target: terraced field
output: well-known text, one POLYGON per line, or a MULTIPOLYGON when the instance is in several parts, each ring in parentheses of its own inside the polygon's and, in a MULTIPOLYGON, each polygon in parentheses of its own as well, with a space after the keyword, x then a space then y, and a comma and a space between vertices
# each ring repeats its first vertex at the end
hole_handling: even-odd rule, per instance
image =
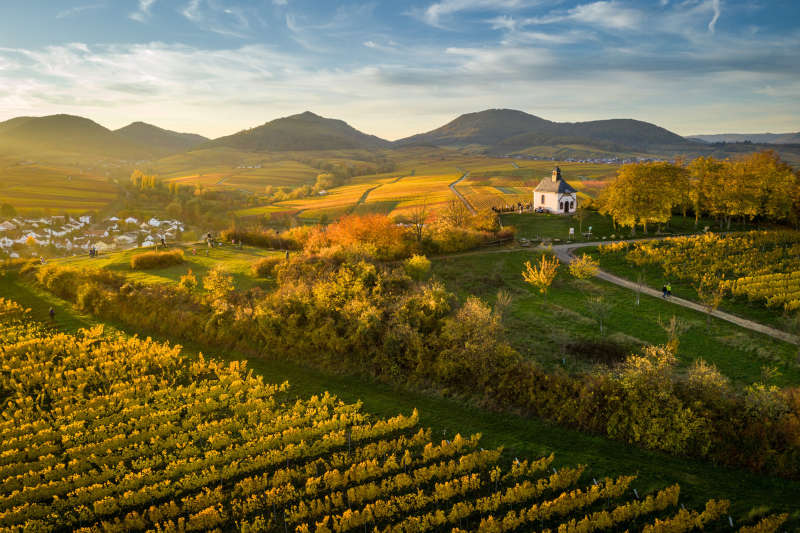
POLYGON ((0 203, 9 203, 21 212, 41 209, 61 213, 65 212, 78 213, 101 209, 107 206, 117 196, 117 186, 106 177, 94 172, 72 167, 37 164, 25 164, 12 160, 1 160, 0 165, 0 203))

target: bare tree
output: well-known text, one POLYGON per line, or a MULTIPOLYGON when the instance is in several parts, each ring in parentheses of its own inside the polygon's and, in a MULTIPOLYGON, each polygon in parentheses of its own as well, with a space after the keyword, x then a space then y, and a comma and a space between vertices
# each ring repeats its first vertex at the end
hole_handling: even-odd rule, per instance
POLYGON ((470 216, 470 214, 465 205, 459 200, 450 200, 448 203, 441 216, 448 224, 454 227, 461 227, 465 226, 470 216))
POLYGON ((408 216, 409 223, 411 224, 413 234, 418 243, 422 241, 424 236, 426 222, 428 215, 428 206, 427 197, 424 197, 423 203, 412 208, 408 216))
POLYGON ((668 336, 667 346, 672 354, 677 354, 679 343, 679 337, 684 333, 689 330, 691 326, 690 323, 673 315, 669 322, 664 322, 659 315, 658 323, 668 336))
POLYGON ((594 318, 598 322, 601 336, 605 336, 605 324, 608 320, 613 306, 601 296, 595 296, 587 298, 587 310, 594 318))

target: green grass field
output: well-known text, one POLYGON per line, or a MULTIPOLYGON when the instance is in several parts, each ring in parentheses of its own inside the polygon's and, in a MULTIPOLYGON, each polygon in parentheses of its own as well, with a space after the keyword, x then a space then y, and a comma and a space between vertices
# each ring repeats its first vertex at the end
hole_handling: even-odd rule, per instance
POLYGON ((467 254, 434 260, 434 274, 463 299, 472 293, 493 304, 500 289, 512 295, 512 302, 504 317, 509 339, 517 350, 550 369, 562 367, 571 372, 592 370, 594 363, 580 354, 586 345, 602 340, 611 340, 631 353, 645 344, 665 344, 669 336, 659 324, 674 316, 686 322, 689 329, 680 336, 679 363, 683 369, 699 358, 712 363, 735 383, 748 384, 761 380, 762 366, 776 366, 780 372, 773 384, 784 386, 800 384, 800 369, 796 361, 796 346, 753 332, 718 319, 712 319, 710 328, 706 328, 706 315, 670 303, 661 299, 642 295, 639 306, 635 305, 635 292, 600 280, 580 281, 569 275, 564 266, 546 298, 524 283, 521 276, 525 261, 536 261, 540 252, 527 250, 511 252, 467 254), (591 296, 601 296, 612 306, 606 321, 607 333, 601 337, 596 317, 588 310, 587 299, 591 296))
MULTIPOLYGON (((648 234, 643 233, 641 227, 637 228, 636 235, 632 234, 630 228, 624 228, 619 226, 615 229, 611 218, 600 214, 595 211, 588 211, 581 225, 577 215, 564 215, 533 213, 518 214, 514 213, 502 214, 501 219, 504 225, 514 226, 517 230, 517 236, 532 240, 547 239, 559 239, 566 242, 569 238, 569 228, 574 228, 575 236, 573 240, 577 242, 583 242, 647 237, 657 235, 657 227, 648 227, 648 234), (585 237, 580 233, 588 232, 591 226, 591 235, 585 237)), ((696 227, 692 217, 684 217, 676 215, 671 218, 669 224, 665 224, 662 229, 664 234, 698 233, 706 226, 713 226, 716 221, 701 219, 696 227)), ((751 225, 733 224, 731 230, 753 229, 751 225)))
POLYGON ((194 246, 184 246, 186 263, 158 269, 142 270, 131 270, 131 256, 144 252, 143 248, 105 254, 95 258, 84 257, 86 256, 55 259, 50 263, 81 268, 103 268, 125 276, 134 281, 145 283, 176 283, 190 268, 199 281, 214 267, 220 266, 233 277, 237 288, 244 290, 252 287, 268 284, 268 280, 255 278, 251 270, 252 264, 263 257, 282 256, 285 252, 271 251, 245 246, 241 250, 229 244, 222 245, 209 250, 205 244, 194 246), (192 249, 197 251, 196 255, 192 255, 192 249))
MULTIPOLYGON (((699 507, 709 498, 726 498, 732 501, 731 513, 735 521, 751 518, 771 512, 792 512, 793 525, 800 523, 800 512, 796 504, 800 489, 800 482, 759 475, 712 465, 704 462, 647 451, 596 436, 589 435, 533 419, 487 411, 460 400, 443 398, 389 384, 379 383, 361 377, 324 373, 285 361, 277 361, 234 353, 222 353, 210 347, 184 343, 186 354, 201 352, 205 355, 232 360, 247 359, 250 367, 269 382, 289 381, 295 394, 301 398, 327 390, 349 402, 362 401, 365 410, 379 416, 389 416, 419 408, 421 425, 433 428, 435 435, 451 436, 458 432, 464 434, 483 433, 482 445, 488 447, 503 446, 507 459, 533 457, 556 453, 556 466, 583 464, 590 465, 586 475, 599 478, 606 475, 637 474, 638 478, 634 485, 641 494, 676 482, 681 484, 681 500, 688 507, 699 507)), ((69 305, 38 289, 21 282, 15 275, 0 276, 0 293, 30 308, 34 319, 48 321, 47 311, 52 305, 56 310, 55 326, 71 332, 99 323, 94 318, 77 314, 69 305)), ((119 324, 105 324, 132 334, 149 335, 147 331, 131 331, 119 324)), ((159 340, 171 340, 154 335, 159 340)))

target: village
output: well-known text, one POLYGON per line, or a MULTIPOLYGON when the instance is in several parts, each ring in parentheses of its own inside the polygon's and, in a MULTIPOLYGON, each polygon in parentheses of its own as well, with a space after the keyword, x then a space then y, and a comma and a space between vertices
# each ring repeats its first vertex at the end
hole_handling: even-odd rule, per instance
POLYGON ((0 258, 41 257, 52 257, 85 254, 138 247, 154 246, 163 239, 167 241, 180 240, 185 229, 184 224, 177 220, 163 220, 153 217, 148 220, 140 220, 133 216, 122 219, 115 216, 95 221, 91 215, 73 216, 62 215, 30 218, 20 216, 6 220, 0 221, 0 258))

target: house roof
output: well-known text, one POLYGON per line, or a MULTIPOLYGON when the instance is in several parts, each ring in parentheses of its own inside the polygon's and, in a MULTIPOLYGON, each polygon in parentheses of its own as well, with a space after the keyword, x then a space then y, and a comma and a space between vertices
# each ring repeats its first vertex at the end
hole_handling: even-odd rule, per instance
POLYGON ((560 168, 556 166, 550 178, 544 178, 537 186, 534 190, 534 192, 550 192, 568 194, 578 192, 571 185, 562 179, 560 168))

